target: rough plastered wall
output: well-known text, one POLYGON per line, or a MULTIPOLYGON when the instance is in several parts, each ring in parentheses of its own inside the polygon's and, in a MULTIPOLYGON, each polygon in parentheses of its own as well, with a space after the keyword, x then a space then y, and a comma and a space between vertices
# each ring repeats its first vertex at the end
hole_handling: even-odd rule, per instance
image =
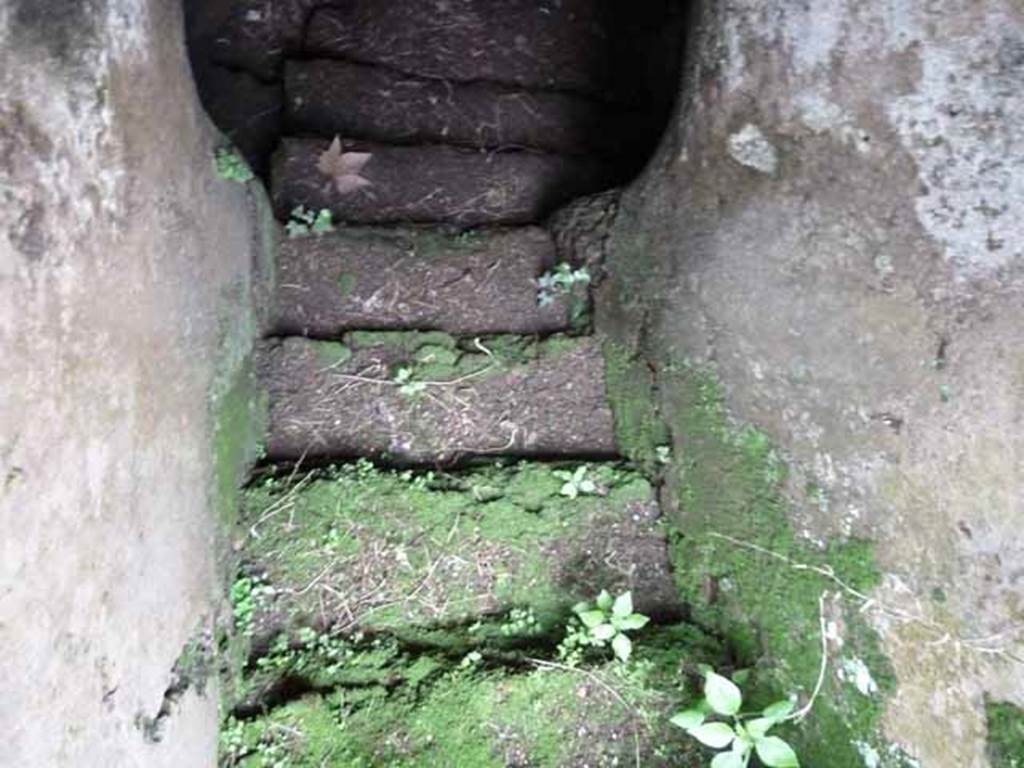
POLYGON ((166 0, 10 0, 0 3, 0 645, 0 728, 4 766, 212 766, 216 747, 216 691, 187 692, 164 719, 157 717, 173 681, 172 668, 190 639, 208 632, 219 590, 214 553, 217 525, 213 511, 213 414, 254 333, 250 291, 256 246, 250 225, 255 197, 244 187, 217 180, 210 165, 216 134, 199 108, 185 54, 180 7, 166 0))
POLYGON ((825 0, 808 4, 780 0, 736 0, 705 4, 697 20, 679 113, 656 161, 625 199, 612 246, 612 271, 620 273, 618 303, 605 322, 612 334, 649 345, 653 362, 711 367, 723 384, 730 415, 765 430, 788 459, 792 520, 805 538, 816 541, 855 536, 874 540, 884 583, 874 597, 914 620, 871 612, 900 685, 884 716, 888 735, 928 768, 986 766, 984 696, 1024 705, 1024 601, 1024 229, 1024 6, 1016 0, 825 0))

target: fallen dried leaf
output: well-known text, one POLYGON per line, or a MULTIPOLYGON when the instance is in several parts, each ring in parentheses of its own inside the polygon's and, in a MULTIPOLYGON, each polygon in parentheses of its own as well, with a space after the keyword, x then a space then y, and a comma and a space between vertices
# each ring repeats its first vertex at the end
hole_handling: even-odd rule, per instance
POLYGON ((339 194, 343 195, 371 185, 369 180, 359 174, 372 157, 371 153, 359 152, 343 152, 341 138, 336 136, 328 149, 321 154, 317 164, 318 170, 333 181, 339 194))

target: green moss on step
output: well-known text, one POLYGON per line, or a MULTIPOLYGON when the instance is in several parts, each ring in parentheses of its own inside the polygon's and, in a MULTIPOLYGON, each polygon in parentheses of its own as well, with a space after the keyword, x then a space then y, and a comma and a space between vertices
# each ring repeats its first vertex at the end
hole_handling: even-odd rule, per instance
MULTIPOLYGON (((402 383, 430 382, 435 383, 450 382, 467 378, 482 378, 524 365, 541 357, 562 355, 578 348, 579 340, 557 334, 542 340, 527 336, 505 335, 471 338, 456 338, 440 332, 391 331, 375 332, 360 331, 347 334, 344 340, 351 349, 386 348, 403 361, 393 367, 392 376, 398 376, 400 369, 408 369, 402 383)), ((324 359, 334 359, 330 348, 325 346, 324 359)))
POLYGON ((669 443, 668 431, 656 408, 650 371, 643 361, 632 356, 625 347, 608 340, 603 346, 608 397, 615 422, 616 441, 625 455, 652 474, 658 464, 658 447, 669 443))
POLYGON ((1010 703, 986 701, 986 709, 988 736, 988 756, 993 768, 1024 768, 1024 710, 1010 703))
POLYGON ((345 344, 338 342, 331 342, 323 341, 317 343, 317 351, 320 358, 326 367, 331 367, 343 364, 352 358, 352 350, 345 344))
POLYGON ((265 620, 292 627, 314 624, 325 610, 340 621, 380 631, 456 624, 519 606, 531 606, 542 628, 561 622, 572 603, 622 581, 621 573, 588 571, 587 578, 559 565, 579 558, 591 534, 625 522, 627 505, 651 501, 652 489, 643 477, 621 466, 595 465, 588 474, 604 494, 570 499, 560 493, 564 482, 556 465, 522 464, 507 467, 495 466, 455 475, 386 471, 363 462, 313 473, 296 485, 273 479, 246 491, 242 524, 245 561, 280 591, 275 601, 264 607, 265 620))
POLYGON ((412 235, 412 250, 418 258, 430 259, 451 256, 453 252, 478 250, 484 242, 484 234, 471 229, 460 233, 452 233, 427 229, 416 230, 412 235))
POLYGON ((346 298, 355 290, 357 279, 353 273, 343 272, 337 277, 337 282, 339 293, 342 298, 346 298))
POLYGON ((340 768, 382 765, 415 768, 429 764, 462 768, 503 768, 511 764, 553 768, 564 766, 633 766, 639 754, 643 766, 686 766, 698 764, 700 749, 667 724, 668 714, 679 701, 678 694, 651 686, 652 664, 646 661, 630 667, 612 662, 591 670, 539 669, 527 662, 522 669, 496 668, 484 664, 451 665, 443 674, 433 670, 427 683, 414 687, 370 685, 308 695, 248 722, 229 721, 222 735, 222 755, 239 755, 235 765, 253 768, 274 765, 309 768, 326 764, 340 768))
POLYGON ((682 367, 663 371, 658 381, 663 393, 663 412, 672 427, 677 464, 669 488, 679 505, 672 551, 680 591, 692 608, 694 621, 726 637, 739 665, 757 669, 751 702, 755 707, 789 691, 809 696, 818 677, 821 661, 820 601, 824 596, 827 620, 841 628, 843 643, 830 645, 827 676, 810 718, 787 735, 798 745, 802 764, 838 768, 862 768, 863 761, 856 745, 876 741, 883 696, 892 691, 894 680, 874 634, 859 615, 857 601, 842 597, 835 582, 796 564, 831 569, 851 589, 867 593, 878 582, 870 545, 860 542, 833 543, 821 549, 797 538, 786 516, 787 509, 781 487, 786 469, 765 436, 751 428, 735 428, 727 422, 715 378, 701 370, 682 367), (858 691, 853 671, 862 669, 870 673, 858 691))
POLYGON ((346 335, 346 340, 356 349, 379 347, 383 346, 401 349, 409 354, 413 354, 422 347, 427 346, 441 347, 448 349, 455 349, 457 345, 456 339, 450 335, 439 331, 355 331, 346 335))

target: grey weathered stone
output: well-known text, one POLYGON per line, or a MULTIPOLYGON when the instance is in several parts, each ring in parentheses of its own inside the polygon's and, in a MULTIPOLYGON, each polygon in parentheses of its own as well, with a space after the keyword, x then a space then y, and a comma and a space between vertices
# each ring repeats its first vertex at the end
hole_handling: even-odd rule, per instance
POLYGON ((7 766, 210 766, 216 759, 218 712, 213 680, 205 698, 186 690, 156 730, 139 727, 157 716, 173 678, 172 667, 188 642, 211 628, 221 576, 217 559, 212 413, 247 352, 257 323, 250 293, 257 255, 249 221, 257 198, 248 189, 216 179, 211 160, 218 137, 199 107, 184 50, 180 4, 158 0, 75 2, 16 0, 0 4, 0 473, 0 682, 0 723, 7 766))
POLYGON ((723 382, 731 415, 767 431, 790 461, 794 525, 811 541, 858 535, 875 541, 885 579, 874 597, 936 623, 942 631, 921 631, 921 623, 878 619, 878 628, 900 684, 886 715, 888 734, 926 766, 986 766, 983 696, 1024 704, 1024 667, 1009 659, 1024 643, 1019 600, 1024 588, 1024 550, 1019 532, 1024 513, 1024 139, 1024 6, 1007 0, 984 3, 795 3, 747 1, 704 5, 685 78, 693 89, 643 180, 625 195, 611 249, 616 286, 599 323, 623 343, 635 343, 642 332, 655 358, 711 365, 723 382), (805 486, 823 489, 809 499, 805 486))

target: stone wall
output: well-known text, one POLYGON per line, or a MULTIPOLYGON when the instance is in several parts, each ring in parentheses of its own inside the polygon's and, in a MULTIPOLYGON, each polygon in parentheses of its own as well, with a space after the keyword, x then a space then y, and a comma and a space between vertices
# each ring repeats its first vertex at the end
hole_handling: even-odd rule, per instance
MULTIPOLYGON (((1022 653, 1024 562, 1024 302, 1024 8, 1017 2, 830 2, 742 1, 706 4, 697 21, 679 112, 657 159, 625 198, 613 240, 604 330, 660 373, 682 365, 710 370, 723 384, 729 416, 764 430, 787 461, 791 524, 810 543, 860 537, 873 541, 884 578, 874 597, 892 611, 869 611, 900 684, 884 715, 887 735, 928 768, 986 765, 984 697, 1024 704, 1022 653)), ((663 381, 663 404, 673 394, 663 381)))
MULTIPOLYGON (((200 697, 172 672, 177 660, 190 661, 209 634, 222 587, 215 555, 217 537, 214 427, 255 332, 252 296, 263 246, 251 225, 260 199, 254 190, 217 179, 210 162, 218 137, 198 105, 184 47, 180 7, 164 0, 10 0, 0 5, 0 485, 0 729, 5 735, 4 764, 14 766, 212 766, 217 730, 215 683, 200 697)), ((230 494, 233 472, 220 485, 230 494)), ((241 454, 220 449, 231 460, 241 454)))

